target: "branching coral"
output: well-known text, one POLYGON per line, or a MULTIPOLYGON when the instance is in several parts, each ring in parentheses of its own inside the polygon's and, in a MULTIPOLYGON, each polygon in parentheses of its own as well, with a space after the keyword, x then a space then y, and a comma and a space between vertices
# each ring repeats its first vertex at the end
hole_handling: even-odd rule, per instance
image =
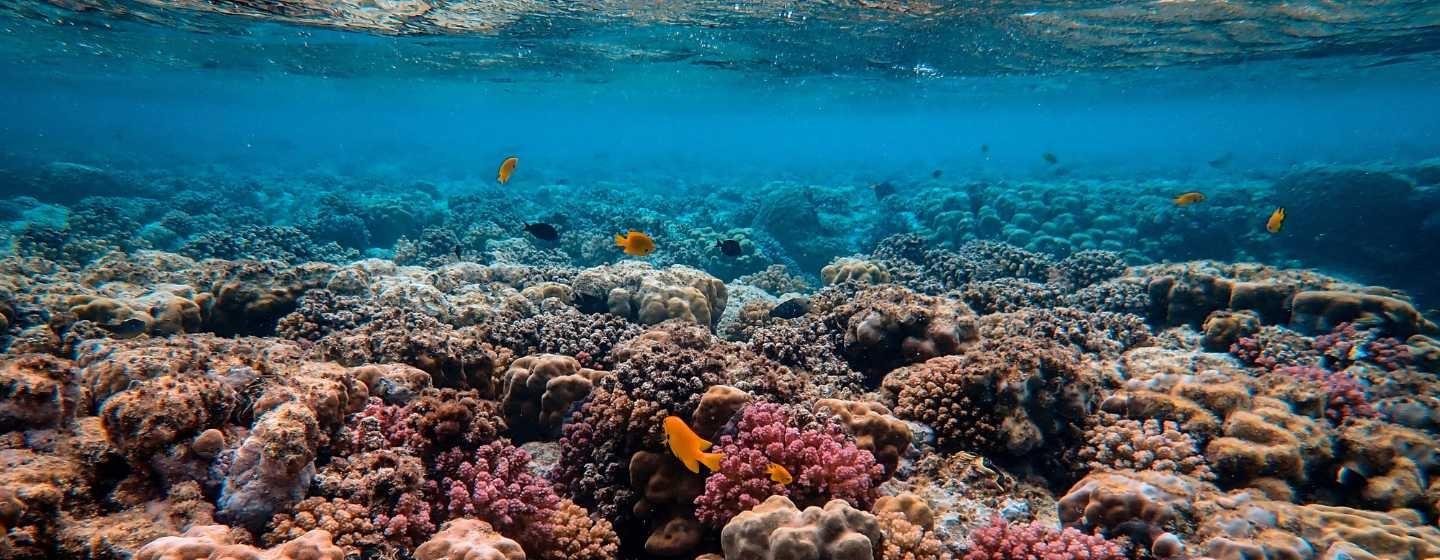
POLYGON ((1203 479, 1213 479, 1214 476, 1193 437, 1179 430, 1178 424, 1169 421, 1121 419, 1117 415, 1102 413, 1097 417, 1097 423, 1086 429, 1087 444, 1078 453, 1080 459, 1086 461, 1092 469, 1125 469, 1167 471, 1190 475, 1203 479))
POLYGON ((1041 560, 1121 560, 1126 558, 1124 551, 1119 545, 1097 536, 1088 535, 1073 528, 1057 529, 1035 522, 1017 525, 996 518, 990 525, 973 531, 970 549, 963 558, 967 560, 1009 560, 1023 558, 1041 560))
POLYGON ((1079 374, 1075 355, 1048 341, 1015 337, 982 340, 982 344, 963 355, 941 357, 891 373, 885 380, 885 387, 897 396, 896 413, 899 417, 923 422, 935 428, 938 445, 944 449, 969 449, 985 453, 1000 453, 1015 457, 1023 456, 1049 443, 1061 445, 1078 440, 1081 423, 1093 408, 1094 386, 1079 374))
POLYGON ((705 492, 697 500, 697 515, 700 520, 719 527, 740 511, 756 506, 765 498, 772 495, 788 496, 802 504, 817 505, 833 499, 844 500, 864 509, 874 500, 874 487, 883 479, 884 471, 869 452, 860 449, 842 433, 838 425, 822 421, 803 426, 803 419, 780 404, 758 403, 747 407, 741 412, 736 434, 721 436, 718 448, 724 455, 719 470, 707 479, 705 492), (793 475, 793 483, 786 485, 774 482, 768 470, 770 464, 778 464, 793 475))

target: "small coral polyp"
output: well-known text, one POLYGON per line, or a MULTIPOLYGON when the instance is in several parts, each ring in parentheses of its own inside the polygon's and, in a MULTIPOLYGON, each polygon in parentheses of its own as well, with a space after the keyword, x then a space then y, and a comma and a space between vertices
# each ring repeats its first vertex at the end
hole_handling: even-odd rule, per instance
MULTIPOLYGON (((636 558, 779 559, 889 560, 1086 559, 1356 555, 1440 557, 1440 530, 1420 521, 1440 516, 1431 490, 1440 479, 1440 357, 1434 325, 1398 292, 1356 286, 1314 272, 1208 261, 1131 266, 1117 253, 1093 249, 1058 255, 998 241, 938 242, 916 234, 888 237, 874 249, 808 271, 761 263, 767 252, 822 246, 823 242, 778 242, 751 228, 715 229, 745 239, 733 282, 675 262, 661 235, 653 263, 466 261, 468 255, 512 251, 506 259, 591 251, 564 231, 554 247, 486 243, 495 228, 443 232, 389 197, 370 206, 342 204, 346 219, 308 221, 299 232, 351 245, 389 237, 410 244, 405 255, 340 263, 194 259, 162 252, 113 253, 93 262, 0 259, 0 558, 354 558, 603 560, 636 558), (720 455, 716 468, 687 468, 665 440, 672 416, 720 455), (804 296, 795 315, 772 313, 782 297, 804 296), (366 223, 365 235, 339 236, 335 227, 366 223)), ((290 254, 260 248, 299 237, 295 231, 258 229, 235 241, 200 236, 185 245, 194 254, 311 259, 324 248, 299 244, 290 254)), ((805 196, 789 188, 769 187, 762 222, 805 196)), ((951 230, 990 227, 993 209, 971 221, 936 215, 951 230)), ((673 254, 701 254, 698 244, 673 254)))

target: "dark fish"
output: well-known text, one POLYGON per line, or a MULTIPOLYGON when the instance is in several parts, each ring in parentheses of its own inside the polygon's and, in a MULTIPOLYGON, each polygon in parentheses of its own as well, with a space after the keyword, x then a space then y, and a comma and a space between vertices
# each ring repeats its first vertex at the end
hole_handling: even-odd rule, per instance
POLYGON ((800 317, 808 313, 810 307, 810 303, 808 299, 803 297, 793 297, 775 306, 769 313, 770 317, 786 319, 792 319, 800 317))
POLYGON ((884 181, 880 183, 871 185, 870 187, 874 192, 877 199, 883 199, 896 193, 896 189, 893 184, 888 181, 884 181))
POLYGON ((454 246, 454 253, 456 257, 457 261, 463 260, 462 250, 460 246, 454 246))
POLYGON ((141 334, 147 329, 148 325, 145 321, 137 318, 131 318, 119 323, 111 324, 104 324, 100 326, 110 332, 117 338, 125 339, 132 338, 141 334))
POLYGON ((987 144, 983 144, 980 146, 980 150, 982 154, 988 154, 990 150, 990 148, 987 144))
POLYGON ((936 179, 940 178, 943 174, 943 170, 937 169, 932 172, 931 176, 936 179))
POLYGON ((1209 161, 1208 162, 1209 166, 1216 169, 1227 167, 1233 158, 1233 153, 1227 152, 1217 158, 1209 161))
POLYGON ((1053 153, 1049 152, 1045 152, 1042 157, 1047 164, 1053 165, 1058 163, 1058 159, 1053 153))
POLYGON ((731 239, 726 239, 724 240, 717 241, 715 247, 720 250, 723 255, 730 257, 737 257, 742 254, 741 245, 737 240, 731 239))
POLYGON ((525 224, 524 230, 536 238, 545 241, 554 241, 558 240, 559 234, 555 227, 549 224, 543 223, 525 224))

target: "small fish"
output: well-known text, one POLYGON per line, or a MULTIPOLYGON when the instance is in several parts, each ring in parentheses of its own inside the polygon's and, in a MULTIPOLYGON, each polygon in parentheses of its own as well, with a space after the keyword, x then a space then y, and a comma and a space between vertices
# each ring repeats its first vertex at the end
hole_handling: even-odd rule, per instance
POLYGON ((502 185, 507 184, 511 177, 518 162, 518 157, 512 156, 503 160, 499 167, 497 174, 497 180, 502 185))
POLYGON ((724 255, 730 257, 739 257, 742 253, 741 245, 738 240, 729 239, 717 241, 715 247, 724 255))
POLYGON ((1202 193, 1197 191, 1190 191, 1179 195, 1173 198, 1173 202, 1176 206, 1183 207, 1206 200, 1206 196, 1202 193))
POLYGON ((1053 165, 1058 163, 1058 159, 1053 153, 1049 152, 1045 152, 1042 157, 1047 164, 1053 165))
POLYGON ((675 416, 667 416, 662 422, 668 445, 675 456, 693 473, 699 474, 699 465, 703 464, 712 471, 718 470, 723 457, 723 453, 706 453, 712 447, 712 443, 701 438, 681 419, 675 416))
POLYGON ((463 260, 463 255, 462 250, 460 246, 454 246, 454 254, 458 262, 459 261, 463 260))
POLYGON ((784 486, 791 484, 793 481, 793 477, 787 469, 780 465, 775 463, 770 463, 767 468, 767 472, 769 473, 771 480, 784 486))
POLYGON ((557 229, 553 225, 545 223, 534 223, 532 224, 526 224, 523 229, 528 233, 538 239, 546 241, 557 241, 559 236, 557 229))
POLYGON ((935 179, 936 179, 940 178, 943 174, 943 170, 939 169, 935 169, 937 170, 932 171, 931 177, 935 179))
POLYGON ((803 297, 793 297, 775 306, 769 313, 770 317, 786 319, 792 319, 800 317, 808 313, 810 307, 810 303, 808 299, 803 297))
POLYGON ((653 252, 656 247, 654 240, 646 234, 635 230, 629 230, 627 234, 622 235, 617 233, 614 237, 615 245, 623 250, 625 254, 633 256, 644 256, 653 252))
POLYGON ((1218 169, 1227 167, 1233 158, 1233 153, 1227 152, 1217 158, 1210 160, 1207 162, 1210 167, 1218 169))
POLYGON ((980 151, 983 155, 984 154, 988 155, 990 148, 987 144, 982 144, 980 147, 980 151))
POLYGON ((880 183, 870 185, 877 199, 883 199, 896 193, 896 189, 893 184, 888 181, 884 181, 880 183))
POLYGON ((1286 216, 1286 211, 1284 207, 1277 207, 1272 213, 1268 219, 1265 226, 1267 231, 1272 234, 1277 234, 1282 230, 1286 216))

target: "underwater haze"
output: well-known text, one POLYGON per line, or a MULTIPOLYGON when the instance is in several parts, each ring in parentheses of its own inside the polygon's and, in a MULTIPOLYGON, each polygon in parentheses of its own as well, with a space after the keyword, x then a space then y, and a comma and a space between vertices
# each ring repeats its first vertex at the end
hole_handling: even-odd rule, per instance
POLYGON ((0 0, 0 558, 402 558, 816 560, 1440 557, 1440 55, 1440 3, 1428 1, 1082 0, 1030 1, 0 0))

